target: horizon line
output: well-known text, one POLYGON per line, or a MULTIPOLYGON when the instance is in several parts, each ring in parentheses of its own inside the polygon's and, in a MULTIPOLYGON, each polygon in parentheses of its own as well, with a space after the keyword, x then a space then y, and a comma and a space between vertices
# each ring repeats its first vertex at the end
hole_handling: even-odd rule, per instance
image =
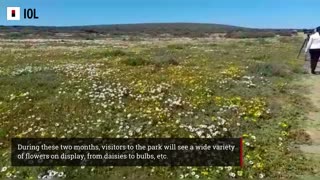
POLYGON ((278 30, 276 29, 282 30, 280 29, 287 30, 296 30, 309 29, 313 29, 311 28, 292 28, 290 27, 286 28, 282 27, 274 28, 276 27, 271 28, 265 27, 253 27, 237 25, 227 24, 212 23, 200 22, 140 22, 142 23, 136 22, 138 23, 117 23, 107 24, 109 23, 103 24, 94 24, 74 25, 0 25, 2 27, 50 27, 61 28, 76 27, 80 27, 107 26, 127 25, 140 25, 157 24, 161 25, 162 24, 189 24, 208 25, 215 25, 228 26, 237 28, 254 29, 263 29, 278 30))

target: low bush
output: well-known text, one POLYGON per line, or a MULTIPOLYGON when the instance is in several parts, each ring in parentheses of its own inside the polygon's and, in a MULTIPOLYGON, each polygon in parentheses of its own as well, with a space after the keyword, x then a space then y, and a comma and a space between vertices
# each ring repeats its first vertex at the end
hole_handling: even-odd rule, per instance
POLYGON ((237 38, 241 39, 250 38, 268 38, 275 37, 276 35, 275 33, 271 32, 257 32, 241 31, 230 31, 232 32, 228 32, 225 36, 227 38, 237 38))
POLYGON ((289 31, 282 31, 275 33, 280 36, 290 37, 294 35, 294 33, 289 31))
POLYGON ((287 37, 280 37, 279 40, 281 43, 289 43, 293 40, 291 38, 287 37))
POLYGON ((127 53, 121 50, 117 49, 118 50, 109 50, 104 52, 104 56, 114 56, 112 57, 126 56, 127 54, 127 53))
POLYGON ((256 63, 250 66, 249 67, 249 71, 252 73, 256 74, 260 74, 267 77, 276 76, 281 77, 285 77, 289 75, 290 73, 289 67, 286 65, 279 63, 271 62, 269 63, 256 63))
POLYGON ((184 49, 184 46, 182 45, 177 44, 174 44, 166 46, 170 49, 176 50, 180 50, 184 49))
POLYGON ((178 59, 174 57, 169 55, 164 55, 162 56, 158 56, 153 58, 152 60, 152 64, 153 64, 157 66, 172 65, 178 65, 180 64, 178 60, 176 60, 178 59))
POLYGON ((269 58, 269 56, 265 54, 260 55, 254 56, 251 58, 257 61, 260 61, 265 60, 269 58))
POLYGON ((139 56, 132 56, 134 57, 129 57, 123 60, 122 62, 127 65, 132 66, 138 66, 147 65, 151 63, 147 60, 139 56))
POLYGON ((18 32, 13 32, 8 34, 8 38, 14 39, 18 39, 23 37, 23 34, 18 32))

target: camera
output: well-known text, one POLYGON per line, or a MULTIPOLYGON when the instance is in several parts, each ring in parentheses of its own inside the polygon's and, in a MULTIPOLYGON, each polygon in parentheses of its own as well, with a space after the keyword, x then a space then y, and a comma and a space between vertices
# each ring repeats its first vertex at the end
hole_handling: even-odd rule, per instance
POLYGON ((309 35, 313 34, 315 31, 314 29, 303 29, 303 33, 309 35))

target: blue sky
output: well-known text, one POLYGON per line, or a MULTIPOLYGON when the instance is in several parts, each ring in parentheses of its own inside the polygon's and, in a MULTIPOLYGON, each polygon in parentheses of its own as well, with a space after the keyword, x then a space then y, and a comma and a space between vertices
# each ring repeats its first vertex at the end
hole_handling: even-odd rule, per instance
POLYGON ((26 25, 49 26, 95 25, 106 24, 143 23, 158 22, 182 22, 213 23, 235 25, 247 27, 268 28, 313 28, 320 25, 320 16, 319 14, 320 0, 0 0, 0 25, 26 25), (6 6, 19 6, 22 8, 36 8, 39 20, 6 21, 6 6))

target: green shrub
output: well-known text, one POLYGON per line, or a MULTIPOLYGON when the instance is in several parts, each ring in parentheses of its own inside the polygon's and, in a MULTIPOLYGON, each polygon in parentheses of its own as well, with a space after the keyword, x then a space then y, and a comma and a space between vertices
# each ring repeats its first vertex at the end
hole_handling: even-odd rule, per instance
POLYGON ((157 66, 170 65, 178 65, 180 64, 178 60, 174 57, 169 55, 166 55, 162 56, 158 56, 153 58, 152 63, 153 64, 157 66))
POLYGON ((141 37, 135 36, 131 36, 126 40, 131 41, 141 41, 142 40, 141 37))
POLYGON ((127 65, 134 66, 139 66, 146 65, 150 64, 149 61, 139 56, 135 57, 129 57, 123 60, 123 63, 127 65))
POLYGON ((8 37, 12 39, 16 39, 24 37, 23 36, 23 34, 18 32, 12 32, 8 34, 8 37))
MULTIPOLYGON (((178 65, 180 64, 178 60, 178 55, 174 52, 167 49, 160 48, 153 51, 151 61, 152 64, 157 66, 172 65, 178 65)), ((180 45, 176 46, 175 45, 171 47, 177 48, 181 47, 180 45)))
POLYGON ((258 38, 257 40, 259 44, 263 45, 268 44, 270 43, 264 38, 258 38))
POLYGON ((217 47, 219 45, 215 43, 212 43, 207 45, 210 47, 217 47))
POLYGON ((122 56, 126 56, 127 54, 127 53, 121 50, 117 49, 118 50, 110 50, 112 51, 109 50, 104 52, 104 56, 116 56, 114 57, 122 56))
POLYGON ((176 50, 180 50, 184 49, 184 46, 182 45, 177 44, 174 44, 166 46, 170 49, 176 50))
POLYGON ((7 133, 5 130, 0 128, 0 138, 5 138, 5 137, 7 133))
POLYGON ((286 65, 278 63, 272 62, 268 63, 256 63, 250 66, 249 67, 249 72, 253 73, 254 74, 259 74, 268 77, 276 76, 281 77, 285 77, 289 75, 290 73, 289 67, 286 65))
POLYGON ((281 36, 290 37, 294 35, 294 33, 289 31, 279 31, 281 32, 277 32, 276 34, 281 36))
POLYGON ((94 40, 94 38, 92 37, 86 37, 85 40, 94 40))
POLYGON ((257 61, 260 61, 268 59, 270 57, 267 55, 263 54, 261 55, 254 56, 251 58, 257 61))
POLYGON ((279 40, 281 43, 289 43, 293 40, 291 38, 287 37, 280 37, 279 40))
POLYGON ((255 45, 255 43, 250 41, 246 41, 242 43, 246 46, 251 46, 255 45))
POLYGON ((227 38, 237 38, 241 39, 248 38, 268 38, 275 37, 276 35, 275 33, 271 32, 260 32, 252 31, 254 32, 244 31, 231 31, 233 32, 229 32, 224 36, 227 38))
POLYGON ((120 50, 111 50, 107 49, 109 50, 104 50, 94 51, 90 54, 88 54, 88 58, 92 57, 97 58, 113 57, 120 57, 127 56, 128 54, 127 52, 120 50))

